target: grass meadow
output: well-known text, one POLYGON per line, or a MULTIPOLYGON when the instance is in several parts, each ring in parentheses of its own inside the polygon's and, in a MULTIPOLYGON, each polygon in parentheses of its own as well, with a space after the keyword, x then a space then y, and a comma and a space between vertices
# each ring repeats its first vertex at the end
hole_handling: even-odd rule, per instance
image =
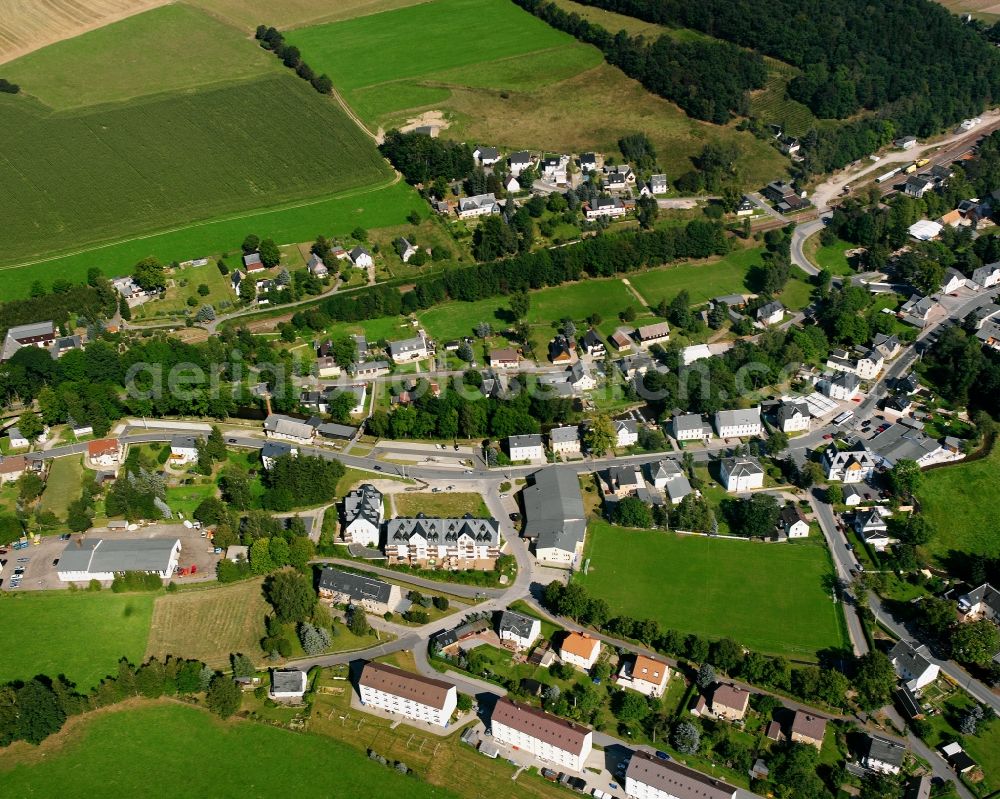
POLYGON ((80 497, 82 487, 83 467, 83 456, 56 458, 52 459, 45 489, 40 500, 40 509, 54 513, 59 519, 65 519, 68 508, 72 502, 80 497))
POLYGON ((614 613, 624 613, 640 618, 654 618, 664 627, 711 638, 727 636, 755 650, 807 660, 814 659, 816 651, 845 644, 840 608, 832 602, 825 582, 833 572, 826 549, 810 542, 776 545, 648 531, 627 530, 599 521, 588 524, 589 571, 576 577, 595 596, 607 599, 614 613))
POLYGON ((983 459, 935 468, 924 472, 920 488, 917 493, 922 511, 938 531, 926 547, 936 556, 944 557, 952 550, 987 557, 997 557, 1000 553, 1000 522, 991 503, 987 500, 995 489, 1000 471, 1000 447, 994 445, 990 454, 983 459))
POLYGON ((63 674, 82 689, 87 690, 99 683, 102 678, 117 671, 117 661, 124 656, 134 663, 142 662, 149 631, 154 599, 152 593, 114 594, 110 592, 26 592, 0 594, 0 614, 7 632, 5 647, 0 648, 0 683, 17 679, 26 680, 40 673, 53 677, 63 674))
POLYGON ((372 128, 397 126, 424 110, 443 110, 449 121, 448 137, 515 148, 575 152, 597 149, 615 153, 620 136, 639 130, 646 132, 660 152, 663 170, 673 179, 691 168, 690 161, 710 139, 737 141, 744 154, 741 165, 749 186, 764 183, 783 173, 787 163, 774 148, 730 127, 721 127, 692 121, 674 105, 651 94, 621 72, 605 64, 600 51, 550 27, 505 0, 433 0, 384 13, 291 31, 289 37, 311 63, 329 73, 351 106, 372 128), (419 40, 410 34, 415 29, 422 31, 419 40))
POLYGON ((401 795, 418 799, 447 799, 457 795, 394 771, 368 759, 365 753, 328 737, 297 733, 260 723, 238 721, 222 722, 203 710, 165 701, 140 704, 77 718, 65 732, 36 748, 20 744, 0 754, 0 776, 9 795, 52 797, 114 795, 140 798, 159 796, 167 784, 172 797, 231 799, 281 794, 294 782, 296 794, 306 799, 319 799, 335 795, 344 799, 401 795))
POLYGON ((804 243, 804 250, 807 257, 820 268, 829 270, 833 275, 849 276, 855 274, 847 259, 845 252, 857 246, 846 241, 838 239, 831 245, 822 245, 819 240, 819 234, 815 234, 804 243))
POLYGON ((480 494, 461 492, 442 492, 437 494, 423 493, 398 493, 391 496, 396 516, 412 517, 421 512, 428 516, 460 517, 467 513, 479 518, 488 518, 490 514, 480 494))

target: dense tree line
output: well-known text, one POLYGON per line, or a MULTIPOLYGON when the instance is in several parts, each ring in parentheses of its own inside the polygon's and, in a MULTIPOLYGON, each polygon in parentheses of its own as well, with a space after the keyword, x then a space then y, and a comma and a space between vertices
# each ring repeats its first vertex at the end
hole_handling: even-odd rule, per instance
POLYGON ((428 184, 438 180, 462 180, 473 174, 475 165, 471 149, 467 144, 432 137, 424 133, 412 132, 404 133, 394 129, 388 132, 378 149, 411 184, 428 184))
POLYGON ((724 125, 735 115, 745 115, 749 109, 749 91, 763 87, 768 75, 762 56, 726 42, 699 40, 679 42, 666 34, 651 42, 641 37, 630 37, 623 31, 613 34, 601 26, 543 0, 514 0, 517 4, 553 26, 601 49, 607 61, 641 83, 650 91, 675 103, 692 117, 724 125))
POLYGON ((84 324, 113 315, 118 299, 108 280, 97 278, 94 285, 74 285, 63 279, 54 283, 52 291, 47 293, 39 284, 28 298, 0 303, 0 339, 6 336, 6 332, 10 327, 48 320, 52 320, 57 327, 65 328, 71 317, 82 320, 84 324))
POLYGON ((219 673, 199 661, 168 656, 163 662, 154 657, 137 667, 123 658, 118 664, 117 672, 107 677, 89 693, 82 693, 62 676, 55 678, 39 675, 26 682, 16 681, 0 686, 0 748, 18 740, 38 744, 61 729, 67 718, 121 702, 134 697, 158 698, 164 696, 191 697, 205 693, 206 705, 221 716, 227 717, 239 708, 240 692, 231 677, 219 673))
POLYGON ((295 46, 286 44, 283 35, 274 27, 258 25, 255 32, 255 38, 262 48, 272 51, 282 62, 288 68, 294 70, 299 77, 310 83, 315 90, 321 94, 329 94, 333 87, 332 81, 327 74, 317 74, 302 58, 299 49, 295 46))
POLYGON ((984 38, 938 4, 917 0, 890 0, 880 3, 875 14, 867 0, 841 0, 834 7, 819 0, 709 0, 693 4, 680 0, 583 0, 588 4, 660 24, 690 28, 792 64, 804 71, 788 85, 791 97, 807 105, 817 117, 845 119, 862 110, 881 111, 903 132, 924 136, 979 112, 1000 94, 1000 57, 984 38), (892 45, 886 47, 886 37, 891 35, 892 45))
POLYGON ((262 474, 267 490, 261 500, 266 508, 285 512, 295 507, 317 505, 334 500, 338 480, 346 473, 343 464, 338 460, 330 460, 315 456, 298 456, 284 455, 274 460, 273 466, 262 474))
POLYGON ((967 405, 971 411, 982 410, 994 417, 1000 415, 1000 358, 991 351, 984 352, 981 342, 973 335, 957 326, 946 327, 930 351, 924 357, 925 374, 943 398, 956 405, 967 405))

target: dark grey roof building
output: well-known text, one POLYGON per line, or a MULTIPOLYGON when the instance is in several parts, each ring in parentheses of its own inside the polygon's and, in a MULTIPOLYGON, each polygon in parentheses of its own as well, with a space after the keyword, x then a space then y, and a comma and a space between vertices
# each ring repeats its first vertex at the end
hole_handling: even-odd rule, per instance
POLYGON ((523 535, 535 542, 536 556, 541 560, 551 562, 564 562, 570 565, 583 544, 586 530, 585 511, 577 477, 574 471, 557 468, 548 468, 536 472, 533 477, 534 483, 523 490, 522 497, 526 520, 523 535))

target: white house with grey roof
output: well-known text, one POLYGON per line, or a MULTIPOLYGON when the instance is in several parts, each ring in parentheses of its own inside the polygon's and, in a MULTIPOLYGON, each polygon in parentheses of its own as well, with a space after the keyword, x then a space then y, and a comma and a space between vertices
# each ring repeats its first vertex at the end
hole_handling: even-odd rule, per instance
POLYGON ((315 435, 315 428, 303 420, 280 414, 271 414, 264 420, 264 430, 266 438, 291 441, 298 443, 310 443, 315 435))
POLYGON ((498 520, 475 518, 467 515, 462 518, 448 518, 426 517, 420 514, 415 517, 402 517, 388 520, 385 525, 386 533, 385 550, 389 564, 405 564, 415 566, 436 568, 483 569, 492 568, 501 551, 498 520))
POLYGON ((398 610, 402 601, 402 596, 399 586, 364 575, 355 574, 328 567, 323 567, 318 583, 318 591, 320 598, 331 601, 336 604, 348 604, 358 606, 368 612, 379 614, 398 610))
POLYGON ((962 622, 985 618, 995 622, 1000 622, 1000 592, 989 583, 984 583, 958 598, 957 609, 962 622))
POLYGON ((358 245, 351 249, 348 254, 350 260, 355 267, 360 268, 368 268, 374 266, 374 261, 371 253, 364 246, 358 245))
POLYGON ((509 458, 513 461, 522 461, 543 460, 545 456, 542 436, 538 434, 525 434, 527 435, 511 436, 507 438, 509 458))
POLYGON ((585 510, 576 473, 566 468, 551 467, 540 470, 533 475, 533 484, 522 490, 522 501, 525 512, 525 524, 521 535, 534 543, 536 559, 542 564, 570 569, 582 555, 586 531, 585 510))
POLYGON ((15 326, 8 329, 0 355, 0 361, 8 361, 20 348, 28 346, 35 346, 41 348, 51 348, 56 338, 56 332, 52 320, 48 321, 15 326))
POLYGON ((1000 263, 993 263, 976 268, 973 272, 971 280, 974 284, 980 288, 988 288, 1000 284, 1000 263))
POLYGON ((492 166, 499 162, 500 158, 499 150, 495 147, 479 146, 473 150, 473 157, 483 166, 492 166))
POLYGON ((139 572, 158 575, 162 579, 170 579, 176 570, 181 550, 181 541, 177 538, 96 539, 74 541, 67 545, 60 556, 57 571, 58 578, 64 582, 111 581, 116 575, 128 572, 139 572))
POLYGON ((759 406, 746 409, 728 410, 719 410, 715 416, 715 425, 717 433, 720 438, 736 438, 758 436, 762 434, 761 410, 759 406))
POLYGON ((342 536, 345 541, 375 548, 379 546, 380 532, 384 516, 383 494, 371 484, 363 484, 349 493, 344 499, 344 509, 342 531, 342 536))
POLYGON ((776 412, 775 419, 777 427, 784 433, 808 431, 810 427, 811 417, 809 413, 807 403, 799 401, 783 401, 776 412))
POLYGON ((700 441, 712 437, 712 429, 709 423, 699 414, 675 414, 671 423, 674 438, 678 441, 700 441))
POLYGON ((826 472, 827 481, 839 481, 850 484, 864 482, 872 476, 877 465, 877 461, 864 442, 858 440, 846 450, 841 450, 835 443, 831 443, 824 451, 822 459, 822 464, 826 472))
POLYGON ((765 471, 758 458, 748 456, 739 456, 723 459, 720 463, 720 478, 727 491, 734 493, 740 493, 763 487, 765 471))
POLYGON ((526 151, 518 151, 511 154, 508 159, 511 174, 517 176, 525 169, 533 166, 534 161, 530 153, 526 151))
POLYGON ((289 700, 302 699, 305 693, 307 685, 307 674, 298 668, 271 669, 271 682, 268 692, 269 697, 274 700, 289 700))
POLYGON ((879 507, 863 510, 858 510, 854 512, 853 526, 857 534, 868 544, 880 552, 884 551, 890 542, 887 525, 879 507))
POLYGON ((926 645, 900 640, 893 647, 889 652, 888 656, 899 678, 909 690, 915 694, 936 680, 939 673, 939 666, 931 661, 931 653, 926 645))
POLYGON ((720 780, 697 771, 674 760, 662 760, 642 751, 636 751, 632 756, 625 773, 625 794, 632 799, 735 799, 738 789, 720 780))
POLYGON ((459 199, 457 210, 457 214, 460 219, 467 219, 481 217, 499 213, 501 209, 501 204, 493 193, 487 193, 459 199))
POLYGON ((884 774, 900 774, 906 749, 903 745, 894 741, 873 735, 868 735, 863 745, 861 761, 863 766, 873 771, 884 774))
POLYGON ((847 372, 839 372, 835 374, 820 380, 819 385, 820 391, 826 396, 833 400, 850 401, 860 396, 860 380, 856 374, 847 372))
POLYGON ((198 459, 198 449, 199 437, 193 435, 179 434, 174 434, 170 440, 170 460, 173 465, 182 465, 196 462, 198 459))
POLYGON ((915 420, 904 417, 870 439, 868 445, 879 465, 890 468, 903 459, 915 460, 922 468, 933 464, 959 460, 965 457, 964 452, 951 447, 945 447, 939 441, 928 436, 923 431, 923 425, 915 420))
POLYGON ((649 472, 649 482, 657 489, 663 491, 672 505, 678 505, 686 495, 692 493, 693 489, 686 475, 680 465, 673 459, 666 458, 660 461, 648 464, 647 468, 649 472))
POLYGON ((508 610, 504 610, 500 615, 497 627, 497 631, 501 641, 510 641, 517 650, 529 649, 541 633, 540 621, 536 618, 531 617, 508 610))
POLYGON ((785 307, 779 301, 771 301, 758 308, 755 315, 756 319, 755 326, 762 327, 778 324, 782 321, 785 311, 785 307))
POLYGON ((638 422, 632 419, 626 419, 624 420, 616 420, 613 422, 616 438, 616 445, 619 447, 627 447, 636 444, 638 440, 638 422))
POLYGON ((388 342, 388 349, 390 356, 395 363, 399 364, 421 359, 425 358, 429 356, 427 340, 422 331, 419 335, 404 340, 388 342))
POLYGON ((578 427, 574 425, 554 428, 549 431, 549 442, 552 452, 556 454, 580 454, 581 450, 581 441, 578 427))

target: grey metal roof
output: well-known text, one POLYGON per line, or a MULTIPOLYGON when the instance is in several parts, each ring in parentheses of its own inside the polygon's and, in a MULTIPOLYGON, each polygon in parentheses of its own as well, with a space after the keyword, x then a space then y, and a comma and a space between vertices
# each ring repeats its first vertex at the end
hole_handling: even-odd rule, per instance
POLYGON ((805 402, 784 402, 779 408, 776 415, 778 422, 782 423, 800 416, 809 417, 808 406, 805 402))
POLYGON ((140 539, 89 539, 80 543, 72 542, 63 550, 58 568, 60 572, 88 572, 95 573, 135 571, 158 572, 167 570, 174 548, 179 545, 179 538, 144 538, 140 539))
POLYGON ((357 428, 349 425, 345 425, 337 423, 324 423, 317 426, 316 431, 322 436, 329 438, 333 438, 348 439, 353 437, 357 431, 357 428))
POLYGON ((700 414, 683 414, 674 416, 673 421, 675 431, 687 431, 702 430, 707 426, 703 418, 700 414))
POLYGON ((716 417, 717 423, 719 427, 741 426, 755 424, 760 425, 760 407, 754 407, 749 409, 721 410, 717 412, 716 417))
POLYGON ((283 456, 292 454, 293 449, 290 445, 281 442, 267 441, 261 449, 261 455, 262 459, 275 459, 283 456))
POLYGON ((54 323, 50 320, 48 321, 33 323, 12 327, 8 329, 8 335, 16 341, 22 341, 27 339, 48 336, 54 336, 54 323))
POLYGON ((527 435, 510 436, 508 439, 508 448, 521 447, 538 447, 542 446, 542 436, 539 434, 525 434, 527 435))
POLYGON ((417 336, 406 339, 389 342, 388 347, 390 352, 393 356, 406 354, 410 352, 426 348, 426 342, 423 336, 417 336))
POLYGON ((359 518, 369 521, 373 524, 378 525, 382 517, 383 499, 382 493, 371 484, 363 484, 349 493, 344 500, 344 520, 347 525, 359 518))
POLYGON ((926 645, 921 644, 916 646, 911 642, 899 640, 889 652, 889 657, 900 676, 907 679, 921 675, 933 665, 929 659, 930 652, 926 645))
POLYGON ((341 571, 326 566, 321 573, 318 584, 320 589, 345 594, 353 601, 370 601, 386 605, 390 599, 392 586, 388 583, 366 576, 341 571))
POLYGON ((170 444, 171 448, 196 448, 199 440, 199 436, 180 434, 171 435, 170 444))
POLYGON ((722 463, 723 468, 728 475, 733 476, 750 476, 764 473, 764 470, 760 462, 755 457, 747 456, 740 456, 724 459, 722 463))
POLYGON ((676 799, 733 799, 738 791, 735 787, 683 765, 673 760, 660 760, 643 751, 635 751, 626 770, 626 778, 650 787, 676 799))
POLYGON ((874 759, 891 765, 900 766, 902 765, 905 749, 903 745, 880 737, 869 735, 866 744, 866 758, 874 759))
POLYGON ((871 450, 890 466, 902 459, 918 460, 938 450, 940 446, 936 440, 930 438, 922 432, 907 425, 896 423, 891 426, 871 439, 868 444, 871 450))
POLYGON ((306 684, 306 676, 304 672, 298 669, 272 669, 271 674, 271 690, 275 693, 279 692, 283 693, 304 692, 306 684))
POLYGON ((287 416, 278 414, 271 414, 265 419, 264 426, 264 430, 290 436, 309 439, 313 436, 314 428, 302 420, 287 416))
POLYGON ((526 519, 524 530, 525 536, 536 540, 536 548, 558 548, 572 553, 584 539, 586 530, 585 511, 577 477, 574 471, 557 468, 546 468, 533 474, 534 483, 521 491, 526 519))

